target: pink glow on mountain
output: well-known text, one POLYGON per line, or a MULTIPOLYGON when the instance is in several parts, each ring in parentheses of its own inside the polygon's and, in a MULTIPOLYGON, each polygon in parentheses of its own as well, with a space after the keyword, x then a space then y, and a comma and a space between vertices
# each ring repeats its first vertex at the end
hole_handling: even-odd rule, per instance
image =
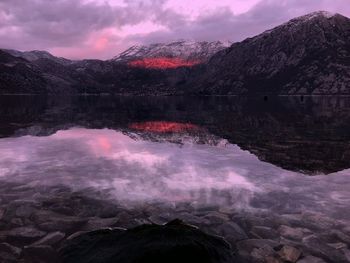
POLYGON ((172 69, 182 67, 192 67, 201 63, 201 61, 197 60, 186 60, 179 58, 172 58, 163 57, 159 58, 146 58, 132 61, 128 63, 129 66, 142 68, 157 69, 172 69))

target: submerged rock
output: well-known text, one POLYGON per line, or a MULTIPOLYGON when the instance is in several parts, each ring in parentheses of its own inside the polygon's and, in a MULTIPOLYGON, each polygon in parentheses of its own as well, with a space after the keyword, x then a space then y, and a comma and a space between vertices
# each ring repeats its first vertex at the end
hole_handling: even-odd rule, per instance
POLYGON ((37 246, 42 245, 54 245, 61 241, 65 236, 65 234, 57 231, 58 232, 54 232, 50 233, 41 239, 35 242, 33 245, 37 246))
POLYGON ((35 223, 38 225, 39 229, 49 232, 59 231, 62 232, 73 232, 80 228, 82 226, 87 223, 88 220, 85 218, 81 218, 73 216, 67 216, 49 211, 38 211, 34 216, 35 223))
POLYGON ((60 250, 63 261, 68 263, 72 262, 90 262, 88 263, 101 262, 135 263, 150 262, 154 263, 161 262, 190 262, 213 263, 231 263, 238 262, 232 254, 230 245, 221 238, 209 235, 192 226, 184 224, 181 220, 174 220, 165 225, 143 225, 129 230, 113 229, 100 230, 86 233, 66 242, 60 250))
POLYGON ((254 226, 251 231, 251 235, 258 238, 263 239, 277 239, 279 236, 277 232, 273 229, 269 227, 259 226, 254 226))
POLYGON ((319 258, 312 256, 308 256, 296 262, 299 263, 325 263, 325 261, 319 258))
POLYGON ((301 256, 302 253, 301 250, 294 247, 285 245, 281 249, 278 253, 282 259, 288 262, 297 262, 297 261, 301 256))
POLYGON ((13 246, 7 243, 0 243, 0 262, 17 262, 22 250, 20 248, 16 247, 13 246))
POLYGON ((12 229, 7 233, 7 239, 14 242, 18 243, 25 242, 31 242, 39 239, 45 236, 46 234, 46 232, 41 231, 33 227, 20 227, 12 229))
POLYGON ((24 248, 23 253, 24 258, 24 262, 29 263, 48 263, 46 262, 55 263, 60 263, 60 260, 57 253, 51 246, 43 245, 39 245, 37 246, 29 246, 24 248))
POLYGON ((268 258, 273 257, 275 253, 274 248, 278 246, 280 244, 279 243, 273 240, 265 239, 248 239, 241 241, 237 242, 237 247, 239 256, 245 260, 242 262, 265 262, 267 257, 268 258))
POLYGON ((283 237, 295 240, 301 240, 303 238, 304 234, 303 230, 300 228, 294 228, 287 226, 283 225, 279 228, 279 232, 283 237))

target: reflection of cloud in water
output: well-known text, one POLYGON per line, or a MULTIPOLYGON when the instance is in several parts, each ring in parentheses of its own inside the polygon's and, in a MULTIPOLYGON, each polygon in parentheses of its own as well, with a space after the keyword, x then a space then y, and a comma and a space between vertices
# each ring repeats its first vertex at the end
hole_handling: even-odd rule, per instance
MULTIPOLYGON (((60 131, 49 137, 27 137, 5 139, 1 141, 0 148, 6 140, 13 152, 21 152, 29 159, 15 170, 2 172, 11 180, 29 182, 37 179, 46 184, 57 184, 62 183, 79 188, 92 186, 96 188, 107 190, 118 199, 135 200, 143 200, 192 201, 209 203, 218 199, 217 195, 222 195, 222 191, 228 191, 236 189, 231 195, 238 195, 243 189, 247 192, 257 189, 248 180, 239 174, 242 170, 232 171, 232 165, 224 164, 231 158, 218 155, 219 162, 214 160, 211 151, 220 151, 220 148, 201 145, 187 145, 180 147, 174 144, 166 143, 162 144, 144 141, 135 141, 123 134, 110 130, 71 129, 67 131, 60 131)), ((15 167, 19 164, 15 155, 11 154, 7 156, 9 167, 15 167)), ((242 202, 248 202, 242 198, 242 202)), ((1 162, 1 167, 5 163, 1 162)))
POLYGON ((312 209, 335 214, 347 207, 350 195, 346 188, 350 179, 348 170, 329 176, 309 177, 293 172, 287 171, 267 163, 259 161, 255 156, 232 145, 225 147, 215 147, 206 145, 186 144, 181 146, 169 143, 156 143, 148 141, 136 141, 121 133, 110 130, 71 129, 67 131, 61 131, 49 137, 30 137, 0 139, 0 176, 9 181, 54 185, 63 183, 76 189, 91 187, 107 192, 116 199, 126 201, 191 201, 198 205, 205 204, 213 204, 246 208, 253 207, 277 211, 292 212, 304 209, 312 209))

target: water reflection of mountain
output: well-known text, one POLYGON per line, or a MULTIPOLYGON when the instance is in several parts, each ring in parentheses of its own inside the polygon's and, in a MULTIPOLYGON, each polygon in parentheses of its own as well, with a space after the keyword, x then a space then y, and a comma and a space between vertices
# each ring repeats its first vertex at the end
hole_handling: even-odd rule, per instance
POLYGON ((46 135, 51 134, 60 129, 64 129, 75 126, 82 126, 88 128, 108 128, 122 130, 127 133, 133 134, 132 123, 161 122, 193 125, 201 129, 183 132, 170 130, 165 132, 149 131, 137 131, 139 138, 143 139, 176 142, 176 136, 200 137, 194 143, 208 143, 211 139, 223 138, 234 144, 238 144, 243 149, 248 150, 263 160, 289 170, 301 170, 309 174, 321 172, 330 173, 350 168, 350 102, 350 98, 338 97, 307 97, 303 99, 299 97, 271 98, 266 102, 262 99, 234 98, 192 98, 172 97, 166 98, 154 97, 150 98, 142 97, 91 97, 47 98, 24 96, 26 97, 0 97, 0 137, 29 134, 36 135, 46 135))

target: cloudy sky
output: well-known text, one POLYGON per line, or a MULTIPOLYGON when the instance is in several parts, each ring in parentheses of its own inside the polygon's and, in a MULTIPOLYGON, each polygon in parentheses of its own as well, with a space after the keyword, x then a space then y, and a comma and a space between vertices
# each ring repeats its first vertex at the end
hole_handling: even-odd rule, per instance
POLYGON ((8 48, 22 50, 47 50, 55 55, 70 58, 97 58, 104 59, 111 58, 131 45, 164 42, 181 39, 239 41, 247 37, 255 35, 290 19, 313 11, 324 10, 350 16, 350 7, 349 0, 0 0, 0 48, 8 48))

